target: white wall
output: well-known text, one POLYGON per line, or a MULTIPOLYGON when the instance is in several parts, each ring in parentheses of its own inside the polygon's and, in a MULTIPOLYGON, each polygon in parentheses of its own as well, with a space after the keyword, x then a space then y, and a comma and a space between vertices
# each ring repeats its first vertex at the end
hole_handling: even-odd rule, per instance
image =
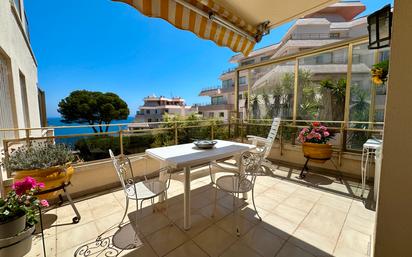
MULTIPOLYGON (((24 74, 26 82, 30 121, 31 127, 40 127, 40 118, 37 86, 38 80, 37 69, 37 65, 24 32, 25 26, 24 17, 23 19, 23 23, 17 15, 17 12, 12 3, 14 1, 4 0, 0 0, 0 50, 5 57, 10 60, 8 69, 11 74, 11 81, 9 81, 13 90, 14 98, 13 108, 15 113, 15 127, 23 127, 24 125, 23 107, 20 86, 20 78, 19 71, 24 74)), ((21 0, 21 5, 22 13, 24 13, 24 1, 21 0)), ((24 136, 24 132, 22 132, 20 136, 24 136)), ((32 135, 37 135, 35 131, 32 135)))

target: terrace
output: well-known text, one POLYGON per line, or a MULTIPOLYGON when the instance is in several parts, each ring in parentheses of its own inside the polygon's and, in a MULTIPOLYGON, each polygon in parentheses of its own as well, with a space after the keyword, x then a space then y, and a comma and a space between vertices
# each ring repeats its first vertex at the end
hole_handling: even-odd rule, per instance
MULTIPOLYGON (((72 224, 73 210, 67 203, 44 211, 44 242, 38 233, 28 256, 43 256, 43 241, 48 256, 292 256, 410 256, 410 174, 409 166, 411 138, 404 136, 410 116, 410 88, 403 86, 410 81, 406 76, 411 55, 409 44, 411 29, 408 23, 410 2, 397 0, 395 25, 398 34, 393 38, 392 49, 369 50, 366 37, 339 42, 317 49, 266 61, 262 63, 238 67, 235 71, 235 97, 239 95, 238 77, 241 71, 248 71, 248 96, 246 116, 239 120, 239 98, 234 105, 235 118, 225 122, 218 120, 203 120, 162 123, 155 129, 127 130, 127 124, 110 125, 109 132, 73 135, 55 132, 66 128, 32 128, 1 130, 5 134, 15 134, 16 138, 2 139, 5 161, 14 148, 35 142, 56 142, 73 145, 79 156, 79 162, 74 165, 75 171, 69 189, 82 216, 79 224, 72 224), (266 117, 282 117, 282 122, 268 158, 273 164, 257 177, 255 197, 257 209, 263 220, 258 219, 249 199, 235 198, 221 191, 217 191, 217 201, 213 196, 216 189, 211 186, 207 166, 196 167, 192 169, 191 203, 192 226, 189 230, 184 227, 185 191, 182 185, 183 178, 177 170, 171 184, 166 202, 154 202, 154 209, 147 201, 140 215, 132 205, 122 228, 116 227, 126 207, 124 195, 108 154, 108 149, 113 149, 115 153, 128 155, 138 178, 148 171, 155 171, 162 165, 151 158, 147 166, 139 159, 148 148, 190 143, 196 138, 208 138, 247 143, 246 135, 267 136, 270 124, 266 117), (296 140, 299 130, 315 120, 320 120, 334 132, 332 163, 310 164, 310 171, 305 178, 297 177, 304 162, 301 145, 296 140), (385 155, 380 183, 372 172, 366 186, 366 193, 362 194, 360 178, 363 143, 370 138, 382 138, 385 131, 385 155), (373 65, 388 59, 390 53, 391 59, 390 101, 386 101, 387 84, 378 90, 370 79, 370 70, 373 65), (327 91, 323 85, 344 86, 343 97, 327 91), (240 236, 236 233, 235 224, 240 225, 240 236), (137 234, 139 243, 134 243, 137 234)), ((10 183, 13 174, 7 170, 5 184, 10 183)), ((377 161, 370 169, 380 170, 377 161)), ((250 9, 251 13, 260 13, 255 9, 250 9)))

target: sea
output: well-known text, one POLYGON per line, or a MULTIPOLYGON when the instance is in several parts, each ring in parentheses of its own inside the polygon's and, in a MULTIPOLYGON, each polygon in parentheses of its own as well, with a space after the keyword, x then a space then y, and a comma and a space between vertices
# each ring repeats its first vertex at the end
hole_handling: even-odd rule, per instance
MULTIPOLYGON (((74 127, 72 128, 60 128, 58 127, 65 126, 82 126, 87 125, 89 124, 69 123, 64 123, 62 122, 60 117, 51 117, 47 119, 48 125, 50 127, 54 127, 55 133, 56 136, 63 135, 83 134, 94 133, 93 129, 91 127, 83 128, 74 127)), ((116 120, 111 122, 111 124, 126 124, 131 123, 134 121, 134 117, 128 117, 128 119, 124 120, 116 120)), ((110 132, 116 131, 120 130, 118 126, 112 126, 108 128, 110 132)), ((122 129, 125 129, 125 126, 123 126, 122 129)))
MULTIPOLYGON (((79 135, 74 137, 64 138, 57 138, 55 143, 62 143, 73 146, 82 136, 78 136, 84 134, 95 133, 91 127, 87 127, 79 128, 74 126, 89 125, 87 124, 72 123, 68 124, 62 122, 60 117, 51 117, 47 119, 48 123, 48 127, 54 127, 54 135, 57 136, 74 135, 79 135), (62 128, 63 125, 67 128, 62 128), (68 129, 67 126, 71 126, 68 129)), ((134 117, 130 117, 125 120, 115 120, 110 124, 126 124, 134 122, 134 117)), ((111 132, 119 131, 119 127, 119 126, 111 126, 108 131, 111 132)), ((121 129, 125 130, 128 127, 126 126, 120 126, 121 129)))

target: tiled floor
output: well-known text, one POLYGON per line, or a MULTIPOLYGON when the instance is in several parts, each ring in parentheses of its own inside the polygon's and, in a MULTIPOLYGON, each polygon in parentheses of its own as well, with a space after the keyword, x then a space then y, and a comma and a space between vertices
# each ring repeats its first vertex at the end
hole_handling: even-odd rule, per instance
MULTIPOLYGON (((249 199, 243 206, 238 216, 233 214, 233 197, 219 191, 216 211, 213 216, 214 205, 213 190, 208 175, 192 181, 192 228, 186 232, 183 228, 183 185, 177 181, 172 181, 169 191, 168 213, 160 211, 153 213, 148 201, 142 215, 138 220, 139 234, 138 239, 140 243, 137 248, 126 250, 134 241, 136 223, 135 205, 130 205, 126 225, 120 230, 116 227, 122 216, 125 207, 123 191, 118 190, 75 203, 82 215, 81 223, 64 225, 71 222, 74 213, 68 205, 51 210, 44 216, 47 228, 45 232, 47 256, 86 256, 90 253, 96 252, 101 254, 89 256, 105 256, 106 252, 97 252, 103 249, 112 251, 107 256, 113 256, 113 251, 105 247, 106 243, 120 252, 122 256, 165 256, 170 257, 237 256, 257 257, 266 256, 290 257, 297 256, 369 256, 369 250, 374 221, 374 212, 365 208, 363 203, 355 197, 359 192, 358 183, 345 181, 343 184, 323 175, 309 174, 305 181, 296 180, 296 170, 277 166, 273 176, 258 176, 256 187, 256 204, 263 221, 257 219, 249 199), (236 237, 236 219, 242 236, 236 237), (115 226, 102 235, 102 241, 96 241, 98 235, 115 226)), ((35 237, 32 250, 27 256, 42 256, 42 246, 40 238, 35 237)))

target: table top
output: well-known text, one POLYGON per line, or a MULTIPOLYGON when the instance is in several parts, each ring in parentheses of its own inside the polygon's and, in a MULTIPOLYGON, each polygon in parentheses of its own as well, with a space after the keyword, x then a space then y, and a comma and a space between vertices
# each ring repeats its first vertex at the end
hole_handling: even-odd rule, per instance
POLYGON ((253 145, 221 140, 214 140, 218 143, 211 149, 199 149, 192 143, 163 147, 148 149, 146 150, 146 154, 155 159, 165 162, 169 165, 174 168, 181 168, 195 166, 207 163, 211 161, 230 157, 234 155, 239 154, 245 151, 257 148, 253 145))

